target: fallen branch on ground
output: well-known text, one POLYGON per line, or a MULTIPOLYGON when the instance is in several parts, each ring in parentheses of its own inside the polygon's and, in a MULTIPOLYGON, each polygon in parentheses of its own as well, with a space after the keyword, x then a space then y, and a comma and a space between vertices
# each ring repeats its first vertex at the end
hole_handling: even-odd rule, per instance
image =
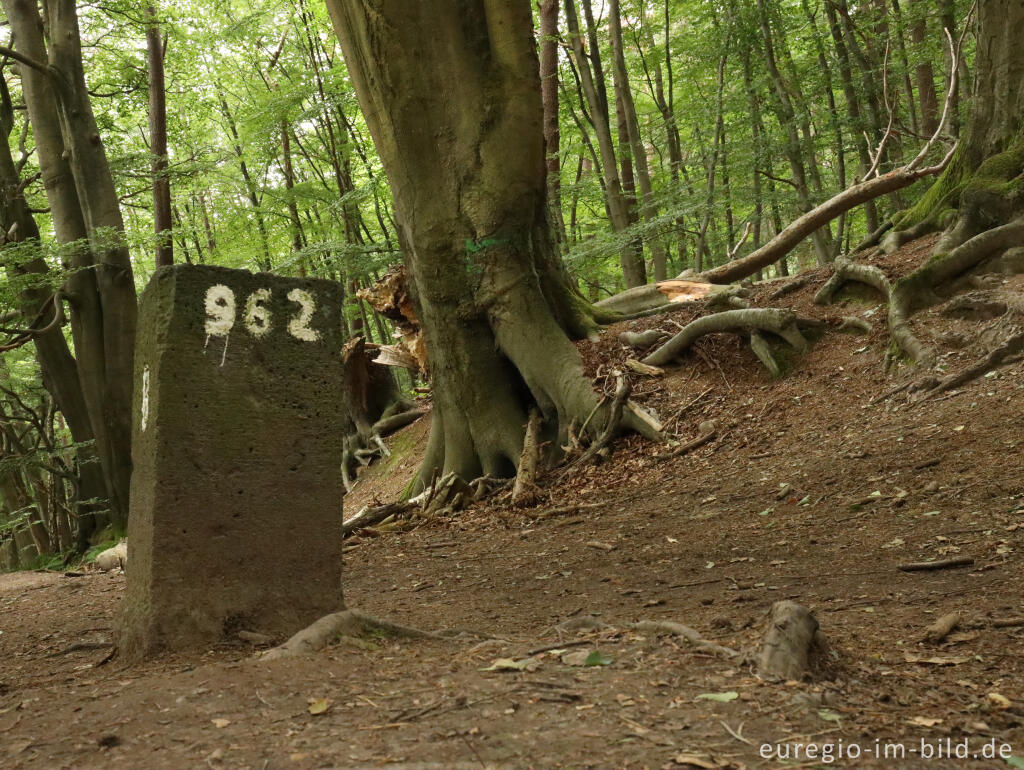
POLYGON ((698 649, 728 658, 733 658, 741 655, 737 651, 708 640, 704 639, 697 630, 683 624, 670 621, 655 621, 645 620, 633 623, 627 623, 626 627, 644 633, 670 635, 685 639, 698 649))
POLYGON ((679 456, 702 446, 715 438, 717 434, 714 430, 694 439, 687 443, 675 448, 671 452, 655 455, 655 459, 670 459, 679 456))
POLYGON ((954 389, 966 384, 982 376, 1004 364, 1006 360, 1024 351, 1024 331, 1012 336, 982 359, 959 373, 946 376, 940 380, 929 389, 925 398, 929 398, 954 389))
POLYGON ((964 557, 950 559, 927 562, 921 562, 907 563, 899 565, 898 569, 905 572, 926 571, 933 571, 974 565, 974 558, 964 557))

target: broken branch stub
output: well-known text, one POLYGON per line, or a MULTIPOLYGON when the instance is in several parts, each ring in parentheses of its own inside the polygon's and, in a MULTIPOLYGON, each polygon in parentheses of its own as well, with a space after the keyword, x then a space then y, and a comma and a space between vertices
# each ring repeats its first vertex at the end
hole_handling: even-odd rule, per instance
POLYGON ((799 680, 808 671, 811 649, 819 629, 818 622, 810 610, 796 602, 785 600, 773 603, 769 615, 769 625, 757 656, 757 667, 760 675, 767 678, 790 680, 799 680))

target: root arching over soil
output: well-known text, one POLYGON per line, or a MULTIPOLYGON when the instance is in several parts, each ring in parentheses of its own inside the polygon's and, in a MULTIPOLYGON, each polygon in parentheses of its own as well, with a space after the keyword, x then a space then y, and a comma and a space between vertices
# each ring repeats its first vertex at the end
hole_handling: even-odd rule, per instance
MULTIPOLYGON (((986 261, 1024 243, 1024 218, 1018 218, 1006 224, 987 230, 960 244, 948 252, 935 254, 908 275, 892 283, 879 268, 838 259, 832 277, 815 296, 815 302, 821 304, 829 303, 843 284, 851 281, 863 283, 879 291, 888 303, 888 324, 891 337, 898 351, 914 362, 929 367, 935 362, 934 353, 919 340, 911 328, 910 321, 913 314, 939 301, 939 292, 949 290, 954 281, 973 270, 986 261)), ((894 360, 891 355, 887 360, 887 366, 894 360)))

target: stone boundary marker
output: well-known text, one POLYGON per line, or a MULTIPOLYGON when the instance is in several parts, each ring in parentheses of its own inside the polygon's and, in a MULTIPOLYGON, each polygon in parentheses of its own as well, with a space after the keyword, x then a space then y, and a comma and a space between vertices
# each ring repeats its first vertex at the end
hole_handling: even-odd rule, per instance
POLYGON ((329 281, 285 278, 217 267, 180 265, 159 269, 142 295, 135 358, 133 461, 128 539, 130 556, 119 647, 125 659, 138 659, 166 651, 208 646, 245 629, 285 638, 325 614, 342 609, 341 360, 341 286, 329 281))

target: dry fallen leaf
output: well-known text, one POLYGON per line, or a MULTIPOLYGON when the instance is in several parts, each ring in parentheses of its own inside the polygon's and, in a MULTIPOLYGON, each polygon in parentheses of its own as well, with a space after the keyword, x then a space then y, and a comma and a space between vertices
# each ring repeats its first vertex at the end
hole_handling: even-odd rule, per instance
POLYGON ((930 728, 940 724, 945 720, 939 718, 933 718, 918 716, 907 720, 907 724, 914 726, 930 728))
POLYGON ((1010 700, 1003 695, 997 692, 991 692, 987 694, 987 699, 992 706, 1001 710, 1008 709, 1012 705, 1010 700))
POLYGON ((499 672, 508 671, 533 671, 537 669, 540 664, 538 660, 533 657, 517 660, 508 658, 500 658, 495 660, 491 666, 480 669, 482 671, 488 672, 493 671, 499 672))
POLYGON ((717 770, 722 766, 717 763, 707 760, 697 755, 683 754, 678 754, 673 758, 673 762, 680 765, 702 768, 706 770, 717 770))
POLYGON ((310 698, 308 701, 309 705, 307 711, 312 715, 320 715, 326 713, 330 708, 332 701, 327 698, 310 698))

